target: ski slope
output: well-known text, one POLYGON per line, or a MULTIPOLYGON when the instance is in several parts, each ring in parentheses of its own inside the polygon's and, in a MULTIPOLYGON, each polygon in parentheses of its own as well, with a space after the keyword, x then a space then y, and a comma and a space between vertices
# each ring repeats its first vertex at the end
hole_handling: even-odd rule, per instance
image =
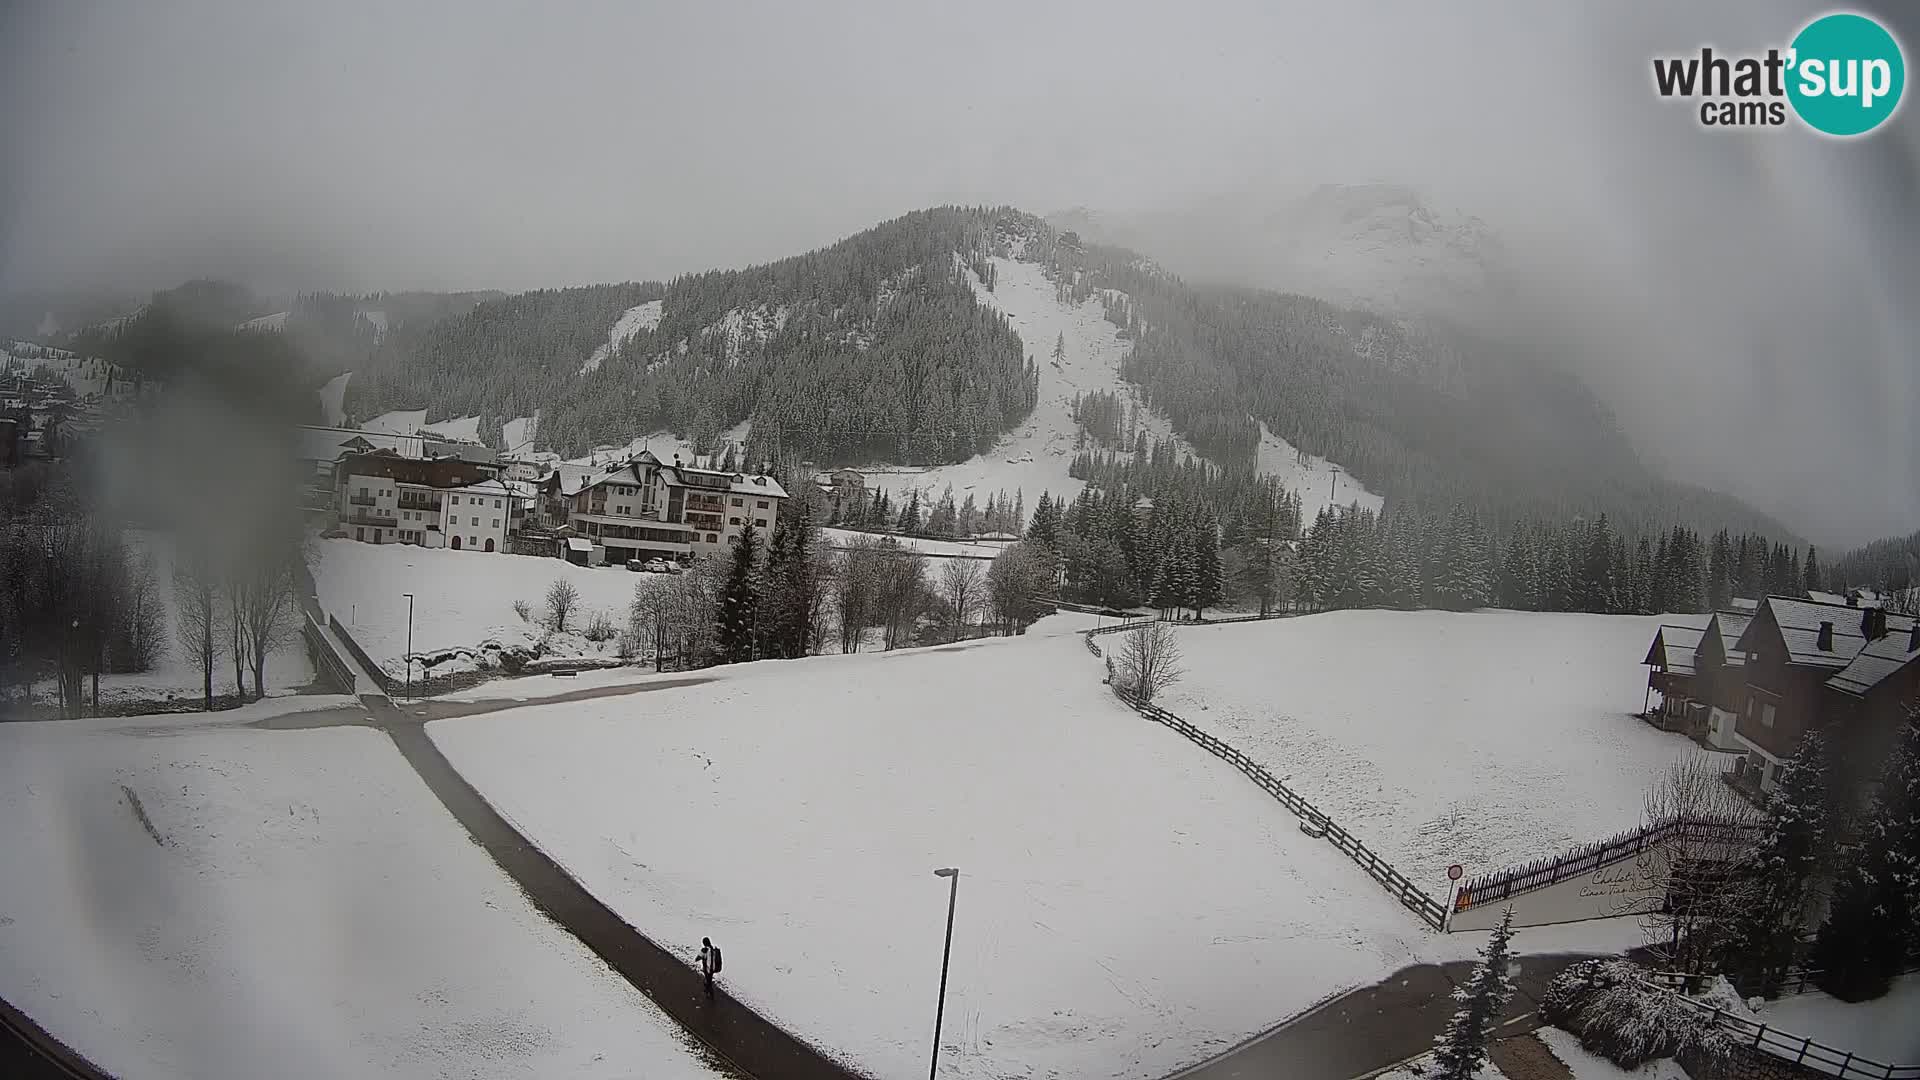
POLYGON ((479 442, 479 429, 481 417, 477 415, 446 420, 424 426, 421 431, 447 440, 474 443, 479 442))
POLYGON ((649 330, 658 326, 662 314, 663 300, 652 300, 627 309, 616 321, 609 332, 607 343, 597 347, 581 367, 580 374, 584 375, 596 370, 612 352, 620 348, 630 338, 642 330, 649 330))
POLYGON ((502 424, 502 442, 501 449, 506 457, 518 459, 533 452, 538 429, 539 414, 537 410, 534 416, 516 418, 502 424))
MULTIPOLYGON (((1030 508, 1043 492, 1072 499, 1086 484, 1067 475, 1080 435, 1071 409, 1075 396, 1105 390, 1132 404, 1139 401, 1137 389, 1120 377, 1120 367, 1132 346, 1106 318, 1101 297, 1090 297, 1078 305, 1062 304, 1040 264, 995 256, 996 288, 990 291, 969 272, 978 301, 1006 315, 1040 374, 1038 400, 1028 419, 990 451, 961 463, 927 468, 867 467, 869 485, 886 489, 897 504, 913 489, 936 500, 949 484, 959 500, 970 490, 982 504, 988 494, 1021 492, 1030 508), (1053 350, 1064 339, 1065 355, 1056 363, 1053 350)), ((1328 501, 1329 467, 1325 459, 1309 457, 1303 462, 1293 447, 1263 426, 1257 464, 1261 472, 1279 476, 1289 489, 1301 492, 1304 518, 1308 523, 1328 501)), ((1139 427, 1151 440, 1172 439, 1181 453, 1198 456, 1163 416, 1144 406, 1139 413, 1139 427)), ((1383 501, 1343 472, 1334 478, 1334 502, 1342 506, 1356 501, 1376 510, 1383 501)), ((1124 296, 1109 289, 1109 297, 1124 296)))
POLYGON ((328 427, 343 427, 347 418, 344 408, 344 397, 353 373, 349 370, 331 379, 320 388, 319 393, 324 422, 328 427))
POLYGON ((176 716, 149 728, 132 721, 0 725, 0 974, 0 995, 112 1075, 153 1080, 370 1077, 523 1079, 558 1077, 713 1079, 674 1023, 532 905, 433 797, 382 733, 364 728, 272 732, 229 727, 194 731, 176 716))
POLYGON ((1514 612, 1344 611, 1273 621, 1179 630, 1185 677, 1164 694, 1164 707, 1243 750, 1373 848, 1421 887, 1444 897, 1448 865, 1461 862, 1469 875, 1500 868, 1642 825, 1645 792, 1668 763, 1701 752, 1683 736, 1660 732, 1631 715, 1643 706, 1647 672, 1639 664, 1659 623, 1704 624, 1704 616, 1621 616, 1514 612))
POLYGON ((257 331, 282 331, 290 312, 281 311, 251 319, 241 323, 238 328, 242 330, 257 331))
POLYGON ((385 434, 404 436, 415 436, 426 423, 427 409, 418 410, 396 410, 385 413, 368 421, 361 426, 365 430, 385 434))
POLYGON ((1231 767, 1125 709, 1106 692, 1080 638, 1073 636, 996 639, 930 649, 735 665, 712 683, 429 724, 428 733, 483 795, 623 918, 691 960, 705 934, 725 949, 724 987, 793 1031, 878 1078, 924 1075, 949 891, 934 868, 961 868, 939 1072, 944 1077, 1158 1077, 1237 1042, 1332 992, 1376 979, 1407 963, 1431 934, 1340 853, 1300 832, 1295 818, 1231 767))
MULTIPOLYGON (((1071 406, 1075 395, 1105 390, 1136 401, 1134 389, 1120 378, 1119 369, 1129 347, 1105 316, 1100 300, 1093 297, 1074 307, 1057 302, 1053 285, 1039 264, 995 256, 996 289, 989 292, 976 276, 969 274, 979 302, 1006 315, 1039 372, 1038 401, 1027 420, 987 453, 958 464, 909 469, 870 468, 867 472, 869 485, 887 490, 898 506, 916 488, 925 500, 938 497, 949 484, 959 500, 971 491, 982 504, 989 494, 1024 492, 1025 505, 1032 507, 1042 492, 1073 498, 1085 487, 1084 482, 1067 476, 1079 437, 1071 406), (1053 352, 1063 337, 1066 354, 1056 363, 1053 352)), ((1171 437, 1170 425, 1143 409, 1140 422, 1151 438, 1171 437)))

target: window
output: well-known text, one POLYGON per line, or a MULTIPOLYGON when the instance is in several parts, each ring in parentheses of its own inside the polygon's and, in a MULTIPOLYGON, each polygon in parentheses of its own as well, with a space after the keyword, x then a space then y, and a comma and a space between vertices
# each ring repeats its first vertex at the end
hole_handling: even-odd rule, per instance
POLYGON ((358 495, 363 498, 367 497, 368 493, 368 490, 366 486, 360 486, 358 489, 358 495))
POLYGON ((493 518, 490 526, 497 529, 500 525, 500 518, 493 518))
POLYGON ((764 510, 768 508, 768 502, 765 500, 758 500, 755 508, 764 510))
POLYGON ((460 501, 460 497, 454 494, 451 498, 451 503, 454 505, 458 505, 460 501))
POLYGON ((480 520, 478 516, 472 516, 471 519, 471 524, 477 527, 480 520))
POLYGON ((741 525, 741 519, 738 517, 729 517, 729 524, 733 526, 737 526, 741 525))
POLYGON ((717 542, 717 538, 715 534, 711 533, 707 533, 705 538, 707 543, 712 544, 717 542))
POLYGON ((467 539, 468 545, 471 546, 476 543, 476 538, 470 535, 467 539))
POLYGON ((492 502, 492 508, 496 509, 500 508, 501 504, 500 499, 494 499, 492 502))
POLYGON ((1776 707, 1772 704, 1763 704, 1761 711, 1761 722, 1763 726, 1770 728, 1774 726, 1776 715, 1776 707))
POLYGON ((731 498, 731 505, 735 507, 739 507, 743 506, 743 500, 738 497, 731 498))
POLYGON ((762 529, 769 527, 767 522, 764 518, 755 519, 755 526, 762 529))

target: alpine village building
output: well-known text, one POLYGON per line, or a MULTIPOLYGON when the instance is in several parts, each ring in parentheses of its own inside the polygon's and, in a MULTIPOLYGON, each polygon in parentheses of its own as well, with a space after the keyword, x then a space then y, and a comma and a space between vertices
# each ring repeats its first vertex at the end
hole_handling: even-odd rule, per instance
POLYGON ((683 561, 694 556, 725 551, 749 525, 764 534, 772 527, 787 491, 770 476, 721 471, 683 464, 678 457, 669 465, 645 450, 627 460, 602 467, 561 465, 539 482, 533 526, 561 541, 568 560, 590 565, 661 559, 683 561))
POLYGON ((1648 721, 1689 735, 1709 748, 1742 754, 1727 779, 1759 799, 1774 791, 1781 766, 1793 756, 1806 732, 1829 727, 1870 747, 1891 739, 1909 718, 1908 705, 1920 699, 1920 620, 1861 604, 1856 593, 1843 602, 1768 596, 1753 609, 1714 612, 1705 630, 1661 625, 1644 662, 1651 668, 1648 691, 1662 694, 1660 708, 1647 710, 1648 721))

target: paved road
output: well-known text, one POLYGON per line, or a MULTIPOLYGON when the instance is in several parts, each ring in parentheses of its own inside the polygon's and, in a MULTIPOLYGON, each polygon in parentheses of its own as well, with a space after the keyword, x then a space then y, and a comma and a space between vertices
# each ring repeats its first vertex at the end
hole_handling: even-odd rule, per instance
MULTIPOLYGON (((1407 967, 1373 986, 1360 988, 1333 999, 1209 1061, 1175 1074, 1175 1080, 1346 1080, 1367 1075, 1427 1051, 1457 1007, 1450 993, 1471 974, 1472 962, 1407 967)), ((1520 957, 1514 973, 1515 993, 1502 1018, 1501 1036, 1517 1034, 1537 1027, 1537 1000, 1553 977, 1569 965, 1590 956, 1575 953, 1520 957)))

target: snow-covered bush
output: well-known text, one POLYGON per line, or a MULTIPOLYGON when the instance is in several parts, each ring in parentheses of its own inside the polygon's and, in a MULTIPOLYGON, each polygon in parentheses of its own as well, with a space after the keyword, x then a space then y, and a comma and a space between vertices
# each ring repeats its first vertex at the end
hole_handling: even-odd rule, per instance
POLYGON ((586 628, 583 633, 587 640, 597 643, 605 642, 613 639, 615 635, 615 628, 610 615, 604 611, 596 611, 590 619, 586 628))
POLYGON ((527 601, 522 599, 513 601, 512 607, 515 613, 521 618, 523 622, 529 622, 531 619, 531 604, 527 601))
POLYGON ((1678 996, 1644 982, 1640 967, 1623 960, 1593 960, 1575 964, 1557 976, 1541 999, 1541 1018, 1578 1036, 1583 1047, 1625 1069, 1636 1069, 1648 1061, 1685 1054, 1719 1058, 1733 1052, 1733 1042, 1726 1031, 1714 1024, 1710 1014, 1697 1009, 1678 996))

